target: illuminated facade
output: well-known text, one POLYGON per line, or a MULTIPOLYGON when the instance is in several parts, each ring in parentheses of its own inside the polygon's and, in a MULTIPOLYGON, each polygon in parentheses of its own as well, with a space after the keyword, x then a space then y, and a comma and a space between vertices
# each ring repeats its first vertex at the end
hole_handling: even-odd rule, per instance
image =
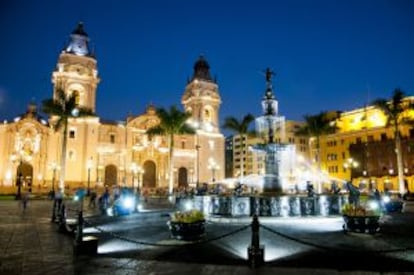
MULTIPOLYGON (((151 139, 145 134, 146 130, 159 122, 154 106, 149 105, 143 114, 129 117, 124 121, 119 122, 103 120, 96 116, 73 118, 69 120, 65 182, 66 188, 122 185, 152 189, 166 189, 168 185, 168 152, 166 137, 155 137, 151 139)), ((192 114, 191 122, 197 130, 197 135, 176 136, 173 160, 174 166, 174 188, 191 186, 197 182, 211 182, 213 171, 215 180, 221 180, 224 176, 224 160, 224 139, 218 125, 221 100, 217 83, 211 78, 207 61, 201 56, 194 66, 194 75, 185 88, 182 100, 183 108, 192 114), (213 162, 215 170, 208 169, 213 162)), ((51 117, 47 120, 39 117, 35 106, 30 105, 26 113, 11 122, 5 122, 0 125, 0 183, 3 189, 15 190, 16 178, 21 178, 25 186, 33 189, 56 188, 59 176, 62 133, 53 129, 55 117, 51 117)), ((60 53, 56 68, 52 73, 53 93, 54 99, 58 89, 63 89, 67 95, 76 94, 77 105, 95 110, 97 88, 100 81, 97 68, 97 61, 89 48, 89 38, 81 24, 72 32, 70 41, 64 50, 60 53)))
MULTIPOLYGON (((351 180, 356 186, 360 185, 362 189, 367 189, 372 186, 381 189, 398 190, 397 170, 394 135, 392 127, 386 127, 386 117, 381 111, 373 106, 357 109, 342 113, 336 121, 338 128, 335 134, 332 134, 321 137, 321 153, 322 169, 328 174, 330 179, 340 182, 343 180, 351 180)), ((402 138, 402 147, 404 167, 404 175, 407 186, 410 191, 414 190, 413 178, 414 166, 414 147, 412 147, 414 140, 414 132, 412 126, 404 125, 400 125, 400 130, 402 138)), ((316 157, 316 147, 313 139, 311 139, 311 155, 314 160, 316 157)), ((406 117, 414 117, 414 113, 407 113, 406 117)), ((413 101, 414 97, 407 97, 405 100, 413 101)))

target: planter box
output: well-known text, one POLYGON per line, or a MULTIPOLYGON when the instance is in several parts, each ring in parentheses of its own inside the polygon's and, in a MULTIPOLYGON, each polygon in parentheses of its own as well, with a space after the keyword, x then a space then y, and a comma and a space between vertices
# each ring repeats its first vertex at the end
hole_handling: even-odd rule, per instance
POLYGON ((379 231, 380 229, 379 222, 380 216, 353 216, 343 215, 343 218, 345 223, 343 227, 345 231, 361 233, 366 233, 373 234, 379 231))
POLYGON ((171 233, 171 236, 177 239, 190 241, 197 240, 201 238, 205 235, 205 222, 204 220, 202 221, 195 222, 191 223, 188 223, 169 221, 167 223, 171 233))

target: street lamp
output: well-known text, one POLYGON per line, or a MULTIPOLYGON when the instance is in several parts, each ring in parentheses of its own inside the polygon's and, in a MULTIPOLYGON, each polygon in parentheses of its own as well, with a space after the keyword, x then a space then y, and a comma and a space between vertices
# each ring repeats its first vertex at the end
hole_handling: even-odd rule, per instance
POLYGON ((89 159, 87 161, 87 169, 88 173, 87 184, 87 196, 91 195, 90 194, 90 176, 92 165, 93 167, 92 161, 93 160, 89 159))
POLYGON ((212 159, 210 159, 208 167, 208 169, 212 171, 212 181, 214 184, 215 180, 215 171, 220 169, 219 165, 212 159))
POLYGON ((190 182, 192 184, 194 184, 194 172, 193 168, 191 168, 189 169, 190 175, 189 183, 190 182))
POLYGON ((201 147, 200 145, 199 134, 198 130, 202 129, 201 128, 199 121, 197 121, 190 119, 189 123, 191 127, 195 130, 196 140, 195 148, 196 152, 196 161, 197 163, 195 167, 196 177, 196 188, 200 187, 199 186, 200 180, 200 168, 199 170, 200 164, 200 152, 199 152, 201 147))
POLYGON ((200 175, 199 169, 200 171, 199 166, 199 153, 200 155, 199 151, 201 147, 199 144, 199 137, 197 133, 197 145, 195 146, 196 152, 197 166, 196 170, 197 176, 196 188, 200 187, 199 186, 199 173, 200 175))
MULTIPOLYGON (((142 178, 143 174, 145 171, 139 164, 137 168, 138 178, 138 190, 142 190, 142 178)), ((135 190, 134 191, 135 193, 135 190)))
POLYGON ((352 158, 348 158, 346 162, 343 165, 345 169, 350 169, 350 180, 352 183, 352 169, 357 168, 359 165, 359 163, 352 158))
POLYGON ((131 163, 130 168, 130 169, 132 176, 132 188, 134 191, 135 187, 134 187, 135 185, 135 174, 137 173, 137 169, 138 169, 137 165, 135 162, 131 163))
POLYGON ((52 192, 54 195, 55 191, 55 185, 56 175, 56 171, 59 167, 56 162, 52 162, 50 165, 50 170, 51 168, 53 173, 52 176, 52 192))
MULTIPOLYGON (((20 150, 18 153, 18 157, 17 154, 12 154, 11 157, 12 162, 15 163, 17 162, 19 155, 19 160, 17 168, 17 174, 16 183, 17 189, 16 200, 21 199, 21 188, 23 184, 24 177, 23 176, 22 170, 23 162, 23 154, 24 154, 23 150, 20 150)), ((29 159, 30 160, 28 156, 27 159, 29 159)))

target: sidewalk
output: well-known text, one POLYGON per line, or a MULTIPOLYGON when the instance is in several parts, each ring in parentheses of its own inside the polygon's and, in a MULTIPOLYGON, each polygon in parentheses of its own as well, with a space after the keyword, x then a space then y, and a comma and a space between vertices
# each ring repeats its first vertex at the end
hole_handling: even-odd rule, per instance
MULTIPOLYGON (((17 201, 0 201, 0 274, 112 274, 209 274, 313 274, 317 275, 322 274, 397 274, 393 272, 384 272, 338 271, 331 269, 314 269, 295 267, 290 268, 266 266, 256 269, 249 269, 247 265, 228 265, 224 264, 218 265, 195 263, 180 261, 150 260, 137 259, 138 252, 114 256, 108 256, 99 255, 95 257, 73 257, 73 237, 58 233, 56 224, 50 222, 52 201, 31 201, 25 213, 21 210, 17 201)), ((410 272, 398 272, 399 274, 414 274, 410 272)), ((86 215, 90 214, 86 210, 86 215)))

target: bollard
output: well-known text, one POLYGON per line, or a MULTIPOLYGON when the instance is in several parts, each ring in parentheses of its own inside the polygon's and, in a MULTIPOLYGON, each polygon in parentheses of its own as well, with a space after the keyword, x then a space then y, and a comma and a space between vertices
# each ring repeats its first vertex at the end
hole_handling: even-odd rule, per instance
POLYGON ((260 226, 257 215, 253 215, 253 220, 251 225, 252 229, 252 237, 251 244, 248 248, 248 258, 249 266, 252 268, 256 268, 263 264, 264 262, 264 246, 260 245, 259 234, 259 230, 260 226))
POLYGON ((56 204, 57 204, 56 200, 54 200, 53 205, 52 213, 51 222, 55 222, 56 220, 56 204))
POLYGON ((84 221, 83 216, 83 211, 79 211, 78 215, 77 228, 75 239, 73 247, 73 251, 75 256, 84 255, 96 255, 98 250, 98 238, 94 236, 83 236, 83 225, 84 221))
POLYGON ((77 244, 78 244, 82 243, 83 235, 83 212, 82 210, 78 212, 78 215, 77 228, 75 240, 77 244))
POLYGON ((58 212, 58 217, 59 231, 64 233, 65 231, 66 233, 66 209, 64 204, 63 204, 60 209, 59 214, 58 212))

